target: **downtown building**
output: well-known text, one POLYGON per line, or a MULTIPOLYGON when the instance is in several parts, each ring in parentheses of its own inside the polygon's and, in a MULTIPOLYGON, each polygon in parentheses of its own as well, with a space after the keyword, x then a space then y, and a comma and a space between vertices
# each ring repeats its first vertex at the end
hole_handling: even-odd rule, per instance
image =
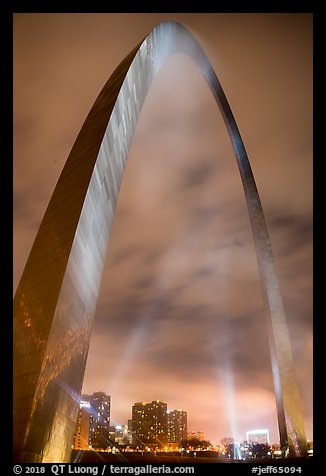
POLYGON ((82 401, 88 404, 87 409, 89 412, 89 444, 92 449, 106 449, 109 445, 110 416, 111 410, 111 397, 103 392, 96 392, 91 395, 82 395, 82 401))
POLYGON ((168 411, 168 442, 171 444, 180 444, 180 442, 187 439, 187 412, 181 409, 176 410, 168 411))
POLYGON ((77 450, 88 450, 89 448, 90 421, 90 406, 89 402, 81 401, 80 406, 78 413, 74 438, 73 448, 77 450))
POLYGON ((114 438, 114 442, 121 446, 129 445, 132 443, 132 439, 131 432, 128 427, 128 425, 118 425, 114 427, 115 429, 114 438))
POLYGON ((254 429, 256 430, 251 430, 246 432, 246 438, 248 443, 250 443, 269 444, 269 433, 268 429, 254 429))
POLYGON ((149 403, 143 402, 135 403, 132 407, 132 441, 135 446, 147 446, 153 449, 157 448, 161 449, 165 447, 168 442, 168 421, 167 404, 159 400, 156 400, 149 403))

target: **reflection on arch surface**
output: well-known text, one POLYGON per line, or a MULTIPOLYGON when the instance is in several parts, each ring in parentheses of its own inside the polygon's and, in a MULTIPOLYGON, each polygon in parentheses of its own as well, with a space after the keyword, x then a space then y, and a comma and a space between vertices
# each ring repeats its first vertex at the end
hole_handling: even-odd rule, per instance
POLYGON ((166 22, 159 25, 129 53, 113 73, 97 98, 73 146, 45 213, 14 298, 14 460, 24 462, 69 462, 78 408, 78 398, 82 385, 91 331, 99 290, 110 229, 131 141, 143 102, 155 76, 168 57, 180 52, 192 58, 207 81, 223 116, 234 150, 241 176, 249 212, 268 317, 269 339, 281 444, 285 449, 288 445, 293 455, 305 455, 306 441, 300 402, 285 315, 274 266, 270 243, 262 209, 248 158, 233 115, 219 82, 203 50, 189 31, 178 22, 166 22))

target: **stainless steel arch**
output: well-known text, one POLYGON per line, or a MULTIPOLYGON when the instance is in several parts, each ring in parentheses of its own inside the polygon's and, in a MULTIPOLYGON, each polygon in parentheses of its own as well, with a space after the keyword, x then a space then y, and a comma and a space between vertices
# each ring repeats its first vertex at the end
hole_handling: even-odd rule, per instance
POLYGON ((167 58, 176 53, 186 54, 194 60, 207 81, 224 118, 233 145, 243 184, 249 212, 268 317, 269 339, 281 443, 284 450, 288 445, 292 455, 306 455, 306 439, 286 320, 274 266, 270 242, 261 204, 247 155, 234 118, 220 84, 205 53, 190 32, 179 23, 167 22, 159 25, 140 43, 129 54, 116 69, 97 98, 76 140, 59 179, 41 224, 26 265, 14 299, 14 460, 24 462, 64 462, 69 460, 78 407, 77 398, 81 390, 91 331, 111 224, 130 143, 144 99, 156 74, 167 58))

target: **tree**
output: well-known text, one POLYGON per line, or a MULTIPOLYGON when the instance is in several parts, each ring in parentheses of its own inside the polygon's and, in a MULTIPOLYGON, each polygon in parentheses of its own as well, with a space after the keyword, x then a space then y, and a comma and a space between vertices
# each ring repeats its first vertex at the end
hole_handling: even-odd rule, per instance
POLYGON ((263 443, 252 443, 250 446, 250 448, 255 458, 262 458, 267 457, 268 453, 272 450, 271 449, 270 445, 263 443))
POLYGON ((230 437, 225 437, 221 440, 221 444, 224 445, 227 454, 231 456, 229 457, 233 457, 234 447, 234 438, 230 437))
POLYGON ((206 440, 200 440, 197 438, 192 438, 190 439, 182 440, 180 444, 181 444, 182 447, 187 448, 191 448, 189 447, 196 448, 201 448, 199 449, 207 448, 211 445, 210 441, 206 440))

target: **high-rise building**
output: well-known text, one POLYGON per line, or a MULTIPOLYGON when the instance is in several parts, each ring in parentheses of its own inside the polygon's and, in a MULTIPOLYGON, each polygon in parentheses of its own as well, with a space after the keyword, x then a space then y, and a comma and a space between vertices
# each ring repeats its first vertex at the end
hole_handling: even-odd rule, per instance
POLYGON ((116 431, 116 427, 114 426, 110 426, 109 429, 109 438, 110 444, 113 444, 115 441, 116 431))
POLYGON ((269 434, 268 429, 259 429, 255 430, 251 430, 246 432, 246 438, 249 444, 250 443, 258 443, 269 444, 269 434))
POLYGON ((132 424, 133 444, 138 445, 146 445, 146 446, 162 448, 167 444, 168 438, 167 408, 167 404, 159 400, 155 400, 150 403, 140 402, 134 404, 132 408, 132 424))
POLYGON ((170 411, 168 413, 168 443, 179 443, 183 440, 187 440, 187 412, 181 409, 170 411))
POLYGON ((90 404, 90 427, 89 442, 93 449, 106 449, 109 445, 110 412, 111 404, 111 397, 103 392, 96 392, 91 395, 83 395, 82 399, 90 404))
POLYGON ((89 441, 90 419, 90 403, 83 401, 81 401, 77 419, 75 435, 74 436, 74 443, 73 445, 74 449, 85 450, 89 449, 89 441))

